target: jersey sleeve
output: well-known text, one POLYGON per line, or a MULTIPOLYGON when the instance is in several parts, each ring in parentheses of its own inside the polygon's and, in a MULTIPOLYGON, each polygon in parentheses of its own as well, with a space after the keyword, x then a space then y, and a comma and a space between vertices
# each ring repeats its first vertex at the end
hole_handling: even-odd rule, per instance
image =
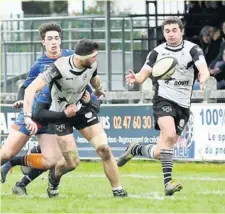
POLYGON ((29 71, 26 79, 23 84, 23 85, 26 89, 34 79, 39 75, 40 71, 40 64, 37 62, 35 62, 32 66, 29 71))
POLYGON ((49 108, 50 107, 48 103, 40 102, 38 102, 35 109, 33 110, 32 114, 32 118, 37 122, 42 123, 40 124, 56 123, 63 120, 67 119, 67 117, 64 111, 60 112, 58 112, 50 111, 49 108))
POLYGON ((97 71, 98 69, 98 65, 96 61, 94 65, 95 67, 95 69, 92 75, 92 78, 98 75, 97 71))
POLYGON ((51 64, 51 65, 45 68, 47 69, 43 71, 45 72, 39 74, 39 76, 43 79, 46 84, 48 84, 54 81, 55 80, 62 78, 62 76, 59 70, 56 66, 55 64, 51 64))
POLYGON ((196 45, 190 50, 190 54, 194 63, 196 66, 203 63, 207 63, 206 62, 202 49, 197 45, 196 45))
POLYGON ((158 53, 156 50, 152 50, 154 51, 151 51, 148 55, 146 59, 146 61, 144 65, 147 66, 148 66, 152 68, 157 59, 158 53))

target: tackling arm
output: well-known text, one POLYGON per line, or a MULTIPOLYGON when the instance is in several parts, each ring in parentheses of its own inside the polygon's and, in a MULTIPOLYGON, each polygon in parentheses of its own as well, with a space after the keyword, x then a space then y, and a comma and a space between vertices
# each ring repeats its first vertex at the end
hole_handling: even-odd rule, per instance
POLYGON ((26 115, 31 117, 32 115, 32 108, 33 102, 36 92, 40 91, 46 84, 43 79, 39 76, 25 89, 24 104, 24 109, 25 117, 26 115))
POLYGON ((64 111, 62 112, 58 112, 50 111, 49 109, 50 105, 47 103, 43 103, 39 102, 36 107, 32 114, 32 117, 35 121, 46 124, 49 123, 55 123, 57 122, 68 118, 64 111))

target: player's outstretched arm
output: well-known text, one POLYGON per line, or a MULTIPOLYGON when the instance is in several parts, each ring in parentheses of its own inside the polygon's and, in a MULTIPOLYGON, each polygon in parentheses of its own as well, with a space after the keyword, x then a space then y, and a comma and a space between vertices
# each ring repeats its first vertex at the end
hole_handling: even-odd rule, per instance
POLYGON ((206 63, 202 63, 197 65, 196 66, 199 72, 199 77, 200 89, 203 90, 204 90, 205 83, 206 83, 210 76, 210 71, 209 73, 208 67, 206 63))
POLYGON ((43 88, 46 84, 44 80, 39 76, 26 88, 25 92, 24 101, 24 110, 25 122, 27 126, 25 127, 29 130, 31 135, 36 133, 37 131, 37 126, 35 122, 31 120, 32 114, 32 108, 33 102, 36 92, 37 92, 43 88))
POLYGON ((138 84, 142 84, 149 76, 151 72, 152 68, 150 66, 146 65, 144 65, 138 73, 134 73, 134 71, 133 70, 129 70, 129 74, 124 78, 126 78, 126 82, 129 84, 138 83, 138 84))

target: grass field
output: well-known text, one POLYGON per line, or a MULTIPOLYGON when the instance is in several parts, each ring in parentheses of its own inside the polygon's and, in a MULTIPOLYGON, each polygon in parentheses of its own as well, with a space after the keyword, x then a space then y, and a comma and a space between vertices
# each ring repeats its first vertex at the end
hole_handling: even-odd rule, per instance
POLYGON ((174 168, 174 178, 179 179, 184 184, 184 189, 180 192, 171 197, 164 197, 163 181, 160 164, 146 161, 132 161, 128 164, 120 169, 122 184, 129 194, 128 198, 120 199, 112 197, 111 188, 104 175, 101 162, 81 162, 77 170, 68 174, 63 178, 60 189, 60 197, 49 200, 46 193, 47 181, 47 173, 44 174, 34 182, 29 185, 27 189, 29 196, 23 197, 13 196, 10 189, 21 176, 19 168, 13 170, 13 174, 9 174, 7 181, 1 187, 1 213, 225 213, 225 164, 189 163, 175 163, 174 168))

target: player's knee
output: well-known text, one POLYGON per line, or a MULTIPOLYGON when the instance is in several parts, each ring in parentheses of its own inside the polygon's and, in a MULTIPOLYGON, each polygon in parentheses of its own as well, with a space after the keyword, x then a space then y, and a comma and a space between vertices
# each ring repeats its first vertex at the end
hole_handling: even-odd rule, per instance
POLYGON ((90 140, 91 144, 93 145, 96 150, 97 151, 99 147, 105 146, 108 145, 107 138, 107 136, 104 132, 94 137, 90 140))
POLYGON ((44 161, 43 169, 47 170, 48 169, 54 168, 56 164, 56 162, 52 161, 46 161, 45 163, 44 161))
POLYGON ((112 157, 112 155, 110 147, 107 145, 102 145, 98 147, 97 150, 96 150, 99 155, 102 159, 104 161, 110 160, 112 157))
POLYGON ((170 144, 173 145, 176 141, 176 136, 177 138, 176 133, 175 131, 172 131, 167 133, 166 134, 164 137, 165 141, 170 144))
POLYGON ((1 150, 0 154, 1 160, 8 161, 12 159, 15 155, 13 151, 8 151, 6 152, 5 150, 1 150))
POLYGON ((76 151, 71 151, 63 153, 63 155, 65 159, 68 170, 71 171, 75 169, 79 164, 80 160, 79 159, 78 152, 76 151))

